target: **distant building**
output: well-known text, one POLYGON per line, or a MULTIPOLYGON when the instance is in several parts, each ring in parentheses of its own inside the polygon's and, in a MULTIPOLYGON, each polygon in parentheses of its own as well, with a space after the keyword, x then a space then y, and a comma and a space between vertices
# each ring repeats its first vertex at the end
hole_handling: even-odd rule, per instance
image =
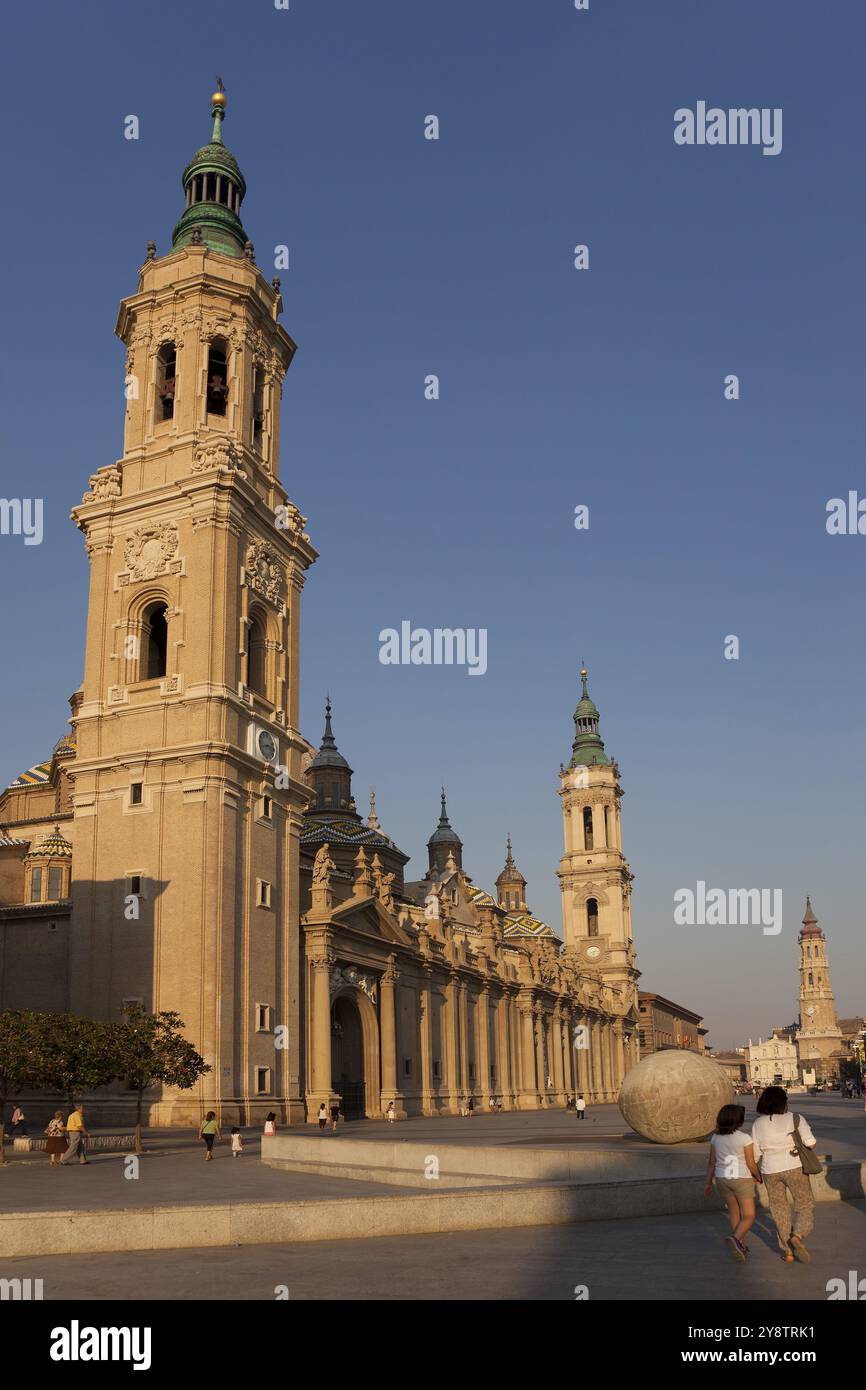
POLYGON ((687 1048, 699 1053, 704 1052, 704 1040, 707 1030, 702 1027, 702 1016, 658 994, 638 991, 640 1054, 641 1058, 658 1051, 679 1048, 687 1048))
POLYGON ((734 1086, 741 1085, 748 1081, 748 1073, 746 1049, 739 1049, 732 1051, 709 1052, 707 1055, 721 1067, 725 1072, 734 1086))
POLYGON ((801 1068, 820 1082, 838 1077, 844 1052, 833 992, 831 987, 825 937, 814 914, 808 896, 802 929, 799 936, 800 954, 800 1014, 797 1041, 801 1068))
POLYGON ((783 1029, 775 1029, 768 1041, 759 1040, 759 1044, 748 1043, 748 1079, 756 1087, 796 1084, 800 1081, 798 1051, 796 1044, 783 1029))

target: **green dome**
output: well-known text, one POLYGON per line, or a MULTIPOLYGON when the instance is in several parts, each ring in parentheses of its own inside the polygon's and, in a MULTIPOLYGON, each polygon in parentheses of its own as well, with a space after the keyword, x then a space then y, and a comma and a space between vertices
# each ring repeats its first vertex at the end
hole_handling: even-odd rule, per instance
POLYGON ((574 711, 575 736, 569 768, 594 765, 610 766, 610 760, 604 752, 604 744, 599 732, 599 711, 589 695, 587 688, 587 670, 583 667, 580 672, 582 683, 582 695, 574 711))
POLYGON ((221 128, 226 106, 225 94, 220 89, 212 99, 213 130, 211 140, 197 151, 183 171, 182 182, 185 194, 185 209, 173 231, 172 248, 177 249, 188 244, 204 244, 227 255, 240 256, 244 254, 248 239, 239 216, 239 209, 246 191, 246 185, 235 156, 223 145, 221 128))

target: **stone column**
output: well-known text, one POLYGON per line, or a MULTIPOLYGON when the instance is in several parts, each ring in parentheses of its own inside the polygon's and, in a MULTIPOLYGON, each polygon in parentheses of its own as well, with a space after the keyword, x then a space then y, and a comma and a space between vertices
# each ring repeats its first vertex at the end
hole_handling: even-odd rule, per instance
POLYGON ((390 955, 385 973, 380 978, 380 1035, 382 1078, 381 1107, 384 1114, 389 1103, 393 1099, 397 1116, 405 1117, 403 1098, 397 1087, 397 1052, 395 994, 399 973, 395 967, 396 955, 390 955))
POLYGON ((326 947, 320 954, 311 960, 313 977, 311 1021, 312 1029, 311 1072, 311 1093, 308 1097, 307 1121, 316 1122, 319 1104, 329 1105, 332 1097, 332 1077, 330 977, 335 960, 335 954, 326 947))
POLYGON ((534 1032, 536 1055, 536 1064, 538 1083, 538 1088, 543 1098, 543 1104, 547 1104, 547 1075, 544 1060, 544 1030, 546 1023, 544 1011, 540 1007, 535 1011, 534 1032))
POLYGON ((431 1033, 432 1023, 431 1016, 432 998, 431 979, 432 973, 429 966, 424 968, 419 992, 420 1014, 421 1085, 421 1103, 422 1113, 426 1115, 436 1113, 433 1102, 432 1079, 432 1040, 431 1033))
POLYGON ((489 985, 485 983, 481 988, 477 997, 476 1016, 477 1048, 477 1067, 480 1074, 477 1079, 481 1101, 488 1109, 491 1095, 490 1060, 490 1030, 489 985))
POLYGON ((521 1077, 522 1085, 521 1108, 537 1108, 537 1093, 536 1062, 533 1011, 530 1003, 520 1006, 521 1032, 521 1077))
POLYGON ((446 989, 446 1026, 445 1049, 446 1081, 448 1093, 448 1111, 452 1114, 458 1114, 459 1073, 458 1018, 457 975, 451 972, 446 989))
POLYGON ((469 1039, 468 1016, 467 989, 466 983, 461 980, 458 984, 459 1019, 460 1075, 460 1092, 465 1102, 469 1097, 469 1039))
POLYGON ((563 1060, 562 1035, 562 1022, 559 1004, 554 1008, 551 1018, 551 1039, 553 1051, 553 1055, 550 1061, 555 1094, 558 1103, 564 1106, 565 1098, 565 1086, 563 1060))

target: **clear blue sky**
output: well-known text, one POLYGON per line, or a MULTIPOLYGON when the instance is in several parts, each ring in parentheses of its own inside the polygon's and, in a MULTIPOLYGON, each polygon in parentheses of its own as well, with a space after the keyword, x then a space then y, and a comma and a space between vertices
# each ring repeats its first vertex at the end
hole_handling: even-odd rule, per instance
POLYGON ((474 881, 492 887, 510 829, 533 909, 560 928, 558 763, 569 756, 580 657, 586 658, 608 748, 623 768, 625 846, 635 874, 634 920, 642 983, 703 1013, 718 1047, 756 1036, 796 1016, 798 926, 807 890, 826 932, 840 1013, 866 1010, 862 884, 864 792, 862 591, 866 537, 829 538, 823 526, 826 500, 866 486, 863 464, 864 132, 862 73, 866 18, 862 0, 737 0, 711 7, 688 0, 594 0, 583 14, 568 0, 349 0, 225 3, 184 0, 141 8, 107 3, 18 7, 4 16, 2 290, 3 494, 45 498, 43 546, 0 536, 0 641, 5 658, 0 781, 47 755, 65 727, 67 697, 81 679, 87 569, 80 536, 67 518, 92 473, 121 452, 123 347, 112 337, 118 300, 133 290, 148 238, 164 253, 181 206, 180 170, 210 132, 208 97, 220 72, 230 95, 225 137, 248 181, 243 217, 266 275, 277 243, 290 245, 283 321, 300 346, 284 392, 282 474, 321 554, 303 594, 302 727, 317 742, 329 688, 338 743, 353 765, 359 806, 375 782, 381 820, 421 872, 443 781, 474 881), (487 628, 489 672, 381 666, 377 633, 406 617, 417 625, 487 628), (713 886, 782 888, 785 929, 675 927, 672 893, 701 879, 713 886), (783 150, 675 146, 673 112, 696 105, 783 107, 783 150), (572 269, 575 243, 590 245, 590 272, 572 269), (723 400, 723 377, 740 375, 741 400, 723 400), (440 374, 441 400, 424 401, 426 374, 440 374), (740 661, 723 660, 723 638, 740 636, 740 661), (574 531, 576 504, 590 505, 590 531, 574 531), (442 122, 438 144, 422 138, 428 113, 442 122), (141 139, 123 139, 125 115, 140 117, 141 139))

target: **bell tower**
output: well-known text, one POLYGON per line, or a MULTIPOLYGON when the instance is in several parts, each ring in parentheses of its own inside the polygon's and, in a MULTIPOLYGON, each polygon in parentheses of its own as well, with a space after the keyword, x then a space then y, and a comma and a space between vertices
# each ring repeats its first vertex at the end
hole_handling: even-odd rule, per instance
POLYGON ((93 1017, 118 1018, 125 999, 138 998, 151 1010, 176 1010, 210 1069, 194 1091, 166 1091, 151 1107, 152 1124, 190 1123, 212 1106, 226 1123, 255 1120, 274 1108, 287 1120, 303 1119, 299 917, 299 832, 308 794, 300 766, 306 746, 298 731, 300 597, 306 571, 317 555, 279 477, 279 425, 282 382, 296 348, 282 325, 279 282, 263 278, 239 217, 246 182, 221 137, 227 102, 221 84, 211 101, 212 135, 183 171, 184 208, 165 256, 150 242, 135 292, 122 302, 115 331, 127 349, 123 457, 95 472, 73 518, 84 535, 90 571, 84 686, 76 720, 78 744, 74 792, 75 865, 70 971, 70 1009, 93 1017))
POLYGON ((636 1002, 636 969, 631 920, 631 885, 633 877, 622 849, 619 768, 606 754, 599 730, 599 712, 587 690, 588 669, 581 668, 582 694, 574 713, 575 734, 569 766, 560 768, 560 789, 564 826, 564 851, 558 872, 562 895, 564 948, 582 968, 594 971, 605 983, 623 989, 626 1011, 636 1002))
POLYGON ((800 1001, 797 1040, 801 1066, 812 1069, 824 1079, 838 1074, 838 1066, 829 1060, 833 1052, 841 1052, 842 1040, 830 978, 825 936, 816 918, 808 895, 805 912, 799 939, 800 957, 800 1001))

